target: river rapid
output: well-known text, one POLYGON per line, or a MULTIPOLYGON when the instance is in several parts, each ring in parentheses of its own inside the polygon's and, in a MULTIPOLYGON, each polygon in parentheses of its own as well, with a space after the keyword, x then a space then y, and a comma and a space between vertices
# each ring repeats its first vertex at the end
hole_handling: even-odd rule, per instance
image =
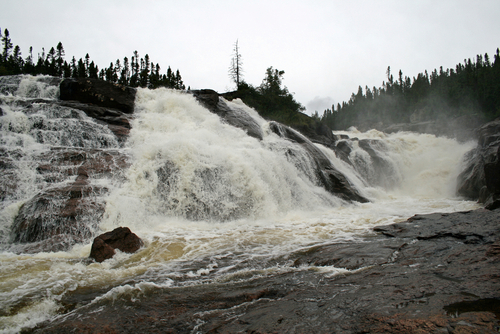
POLYGON ((402 132, 388 135, 374 130, 362 133, 355 129, 340 133, 352 138, 376 140, 378 153, 385 167, 383 171, 376 171, 372 157, 353 140, 349 140, 351 165, 337 157, 330 148, 316 145, 370 203, 347 203, 319 187, 306 152, 270 131, 268 122, 240 101, 227 102, 230 106, 248 114, 259 123, 265 136, 261 141, 228 124, 199 104, 191 94, 165 89, 138 89, 134 117, 128 142, 120 144, 109 130, 80 111, 66 107, 56 107, 39 100, 57 100, 59 82, 49 77, 20 76, 12 78, 0 78, 0 148, 2 156, 12 164, 8 176, 1 177, 3 195, 0 210, 0 333, 14 333, 92 303, 113 303, 123 298, 132 299, 155 289, 245 280, 294 270, 315 270, 319 276, 345 272, 345 268, 323 267, 294 267, 287 259, 287 254, 317 245, 359 239, 373 234, 372 227, 402 221, 416 214, 463 211, 477 208, 478 204, 458 198, 455 193, 456 177, 461 172, 463 155, 475 146, 475 142, 460 143, 453 139, 431 135, 402 132), (35 193, 45 191, 59 182, 49 183, 39 176, 36 168, 51 149, 77 147, 118 151, 129 159, 129 167, 114 174, 91 178, 91 183, 108 190, 95 196, 105 206, 104 215, 88 217, 92 235, 66 251, 25 253, 12 240, 10 228, 21 206, 35 193), (119 226, 127 226, 146 243, 136 254, 119 253, 113 258, 98 264, 87 260, 94 237, 119 226), (81 294, 87 297, 81 298, 69 305, 68 300, 81 294))

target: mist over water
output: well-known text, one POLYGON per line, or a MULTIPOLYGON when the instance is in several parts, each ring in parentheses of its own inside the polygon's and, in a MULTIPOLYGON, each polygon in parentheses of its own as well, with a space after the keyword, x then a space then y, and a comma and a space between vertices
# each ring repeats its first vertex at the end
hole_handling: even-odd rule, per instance
MULTIPOLYGON (((10 333, 53 317, 64 310, 62 299, 90 288, 104 291, 92 303, 110 303, 124 296, 132 296, 162 287, 242 280, 257 276, 304 269, 292 267, 286 260, 286 254, 315 245, 352 240, 371 233, 371 227, 404 220, 417 213, 450 212, 477 208, 475 203, 455 197, 456 178, 461 169, 462 156, 476 143, 459 143, 452 139, 412 133, 385 134, 377 131, 362 133, 354 130, 343 133, 360 140, 349 141, 351 166, 327 147, 316 145, 371 203, 347 203, 320 187, 309 154, 300 146, 276 135, 258 114, 238 101, 227 103, 243 112, 247 112, 261 124, 265 138, 261 141, 249 136, 242 130, 229 125, 200 105, 193 96, 179 91, 138 89, 131 135, 123 148, 109 130, 75 109, 33 104, 30 108, 23 107, 23 102, 38 98, 53 99, 57 97, 57 83, 36 89, 50 78, 23 76, 16 82, 0 81, 1 100, 1 149, 15 164, 11 177, 16 179, 18 187, 3 198, 0 216, 0 332, 10 333), (88 263, 82 260, 89 255, 92 237, 66 251, 51 253, 17 254, 9 238, 10 226, 21 205, 37 192, 53 187, 37 175, 36 168, 46 152, 54 148, 64 149, 76 146, 106 150, 118 150, 129 159, 130 166, 119 175, 91 179, 94 184, 105 185, 109 190, 101 199, 105 206, 104 214, 95 227, 95 235, 125 225, 145 241, 145 246, 136 254, 120 254, 102 263, 88 263), (379 154, 377 160, 361 147, 367 143, 379 154)), ((319 275, 335 273, 343 268, 315 268, 319 275)))

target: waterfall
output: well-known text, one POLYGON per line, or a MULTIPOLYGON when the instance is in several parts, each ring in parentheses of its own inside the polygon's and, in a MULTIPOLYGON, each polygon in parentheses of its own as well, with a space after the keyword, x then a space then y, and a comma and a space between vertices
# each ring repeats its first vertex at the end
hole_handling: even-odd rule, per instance
POLYGON ((15 332, 68 311, 63 299, 96 290, 96 297, 75 302, 73 307, 95 302, 104 303, 131 292, 162 287, 192 285, 243 279, 297 269, 287 263, 287 254, 319 244, 352 240, 371 233, 372 226, 401 221, 417 213, 456 211, 476 208, 476 204, 456 197, 454 191, 463 156, 475 143, 460 143, 452 139, 412 133, 385 134, 377 131, 361 133, 354 130, 336 134, 340 139, 329 146, 314 144, 297 132, 267 121, 240 101, 220 101, 243 123, 252 121, 253 134, 210 111, 190 93, 164 89, 137 89, 131 129, 126 142, 120 141, 108 125, 86 114, 83 109, 57 100, 60 79, 48 77, 15 76, 0 78, 0 285, 0 303, 6 310, 0 312, 0 332, 15 332), (113 258, 102 263, 86 263, 93 237, 119 226, 127 226, 144 240, 145 246, 136 254, 119 253, 113 258), (353 201, 325 186, 328 177, 341 177, 342 185, 350 187, 369 202, 353 201))

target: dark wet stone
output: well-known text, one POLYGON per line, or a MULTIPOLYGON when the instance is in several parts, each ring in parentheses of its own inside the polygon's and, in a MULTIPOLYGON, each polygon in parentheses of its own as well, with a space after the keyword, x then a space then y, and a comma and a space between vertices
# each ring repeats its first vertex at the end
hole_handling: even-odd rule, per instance
POLYGON ((120 142, 124 142, 128 137, 131 127, 130 123, 133 116, 119 110, 74 101, 58 101, 57 104, 62 106, 69 107, 83 111, 89 116, 108 126, 108 127, 115 135, 120 142))
POLYGON ((113 257, 115 253, 115 249, 118 249, 123 252, 128 253, 134 253, 143 246, 142 240, 135 234, 131 232, 129 228, 125 227, 120 227, 100 235, 94 239, 89 257, 93 259, 97 262, 102 262, 105 260, 113 257))
POLYGON ((236 127, 244 130, 250 136, 262 140, 263 136, 262 130, 259 124, 249 115, 244 111, 234 108, 230 108, 224 100, 220 98, 218 93, 212 90, 206 89, 201 90, 196 90, 190 91, 202 105, 212 112, 218 115, 229 124, 236 127))
POLYGON ((27 244, 16 248, 23 252, 68 250, 74 243, 81 242, 91 237, 104 211, 104 201, 98 198, 108 192, 107 188, 90 184, 89 176, 98 177, 110 176, 128 165, 127 157, 117 151, 109 150, 55 148, 41 156, 42 163, 36 167, 36 171, 48 184, 55 184, 48 189, 35 194, 23 204, 11 227, 11 238, 14 243, 27 244), (76 176, 73 182, 62 182, 76 176))
POLYGON ((369 201, 361 195, 342 173, 337 170, 323 152, 314 145, 309 139, 290 127, 284 125, 276 122, 270 122, 270 129, 279 136, 300 144, 309 154, 316 166, 316 173, 318 178, 325 189, 335 195, 347 201, 355 201, 364 203, 369 201))
POLYGON ((134 88, 108 82, 102 80, 87 78, 67 78, 62 81, 60 85, 60 100, 74 100, 83 103, 96 105, 102 107, 117 109, 125 113, 131 114, 134 110, 134 106, 136 90, 134 88))
MULTIPOLYGON (((465 160, 466 166, 458 178, 457 193, 469 199, 478 200, 482 203, 494 201, 500 197, 500 118, 485 124, 477 130, 478 142, 478 146, 466 154, 465 160)), ((494 206, 489 207, 494 209, 494 206)))
POLYGON ((500 286, 498 247, 500 236, 499 211, 477 210, 466 213, 420 215, 392 227, 384 226, 376 228, 380 232, 357 241, 317 246, 290 254, 276 264, 295 263, 296 270, 253 277, 234 281, 168 288, 158 288, 124 295, 111 301, 102 300, 86 304, 67 315, 44 323, 26 332, 41 333, 56 333, 70 331, 83 332, 106 331, 117 333, 141 332, 210 333, 287 333, 292 331, 299 333, 497 333, 500 323, 497 317, 500 286), (315 267, 324 271, 330 266, 349 268, 351 272, 335 275, 318 272, 315 267), (468 242, 471 235, 476 238, 475 242, 468 242))

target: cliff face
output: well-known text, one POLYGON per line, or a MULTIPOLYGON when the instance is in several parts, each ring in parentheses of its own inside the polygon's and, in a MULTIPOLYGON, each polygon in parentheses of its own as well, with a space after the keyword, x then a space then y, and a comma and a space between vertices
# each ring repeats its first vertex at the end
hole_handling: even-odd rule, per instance
POLYGON ((478 139, 478 146, 467 154, 466 159, 466 167, 463 172, 459 175, 457 190, 458 194, 472 200, 479 200, 480 203, 484 203, 487 208, 491 209, 500 208, 500 118, 483 125, 476 130, 478 139))

